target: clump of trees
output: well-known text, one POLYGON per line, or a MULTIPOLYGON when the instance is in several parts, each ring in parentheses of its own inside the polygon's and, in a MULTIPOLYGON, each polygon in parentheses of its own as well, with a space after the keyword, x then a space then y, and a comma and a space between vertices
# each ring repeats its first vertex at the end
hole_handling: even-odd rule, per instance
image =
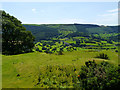
POLYGON ((116 90, 120 89, 120 65, 119 66, 115 66, 110 64, 109 63, 104 61, 99 64, 95 63, 95 61, 89 61, 84 64, 86 65, 82 67, 80 72, 79 75, 78 79, 80 82, 80 84, 78 84, 78 87, 81 87, 86 90, 107 90, 107 89, 109 90, 118 89, 116 90))
POLYGON ((2 13, 2 53, 7 55, 11 55, 16 54, 28 52, 32 51, 33 46, 34 48, 34 43, 33 43, 35 38, 30 31, 26 31, 26 28, 22 26, 21 21, 20 21, 16 18, 13 16, 11 16, 4 11, 2 13))
POLYGON ((108 55, 104 53, 100 53, 97 57, 96 55, 96 58, 107 59, 109 59, 108 55))

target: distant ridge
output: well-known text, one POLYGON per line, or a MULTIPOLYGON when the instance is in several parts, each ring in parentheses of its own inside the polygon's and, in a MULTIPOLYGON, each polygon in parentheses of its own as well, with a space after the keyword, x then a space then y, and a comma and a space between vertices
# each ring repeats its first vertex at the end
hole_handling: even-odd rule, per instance
POLYGON ((83 24, 76 23, 72 24, 40 24, 42 25, 36 24, 23 24, 23 25, 27 30, 32 32, 32 34, 36 37, 36 41, 38 41, 42 39, 48 39, 59 35, 63 35, 64 33, 64 37, 65 36, 70 33, 71 33, 70 35, 74 34, 76 32, 81 32, 85 34, 95 34, 100 33, 98 34, 103 33, 118 33, 118 26, 105 26, 103 25, 99 26, 101 25, 89 24, 83 24))

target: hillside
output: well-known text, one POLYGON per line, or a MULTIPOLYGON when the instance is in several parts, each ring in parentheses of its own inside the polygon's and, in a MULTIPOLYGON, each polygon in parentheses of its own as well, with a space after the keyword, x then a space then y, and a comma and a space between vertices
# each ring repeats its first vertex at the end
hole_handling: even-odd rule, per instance
MULTIPOLYGON (((71 37, 76 36, 76 34, 80 33, 84 33, 82 34, 88 37, 89 35, 100 34, 111 34, 111 37, 115 40, 118 38, 115 36, 114 37, 112 35, 113 34, 118 33, 118 27, 116 26, 102 26, 91 24, 44 24, 40 25, 34 24, 23 24, 23 25, 27 30, 32 32, 32 34, 36 37, 36 41, 45 40, 47 40, 53 38, 60 38, 71 37)), ((81 36, 81 34, 77 35, 80 36, 81 36)))
POLYGON ((80 70, 80 67, 85 64, 86 61, 91 60, 91 61, 94 60, 98 63, 99 63, 104 60, 105 61, 114 64, 112 65, 117 65, 118 63, 118 53, 113 52, 110 50, 106 51, 102 51, 98 52, 99 51, 93 52, 88 51, 90 50, 79 50, 81 51, 66 52, 62 55, 48 54, 40 52, 36 52, 23 54, 8 56, 3 55, 2 58, 3 58, 2 67, 2 79, 3 77, 2 86, 4 88, 51 88, 49 87, 58 88, 74 88, 74 84, 75 86, 77 83, 77 76, 80 70), (107 53, 108 56, 109 54, 110 60, 95 58, 96 54, 100 53, 101 52, 107 53), (54 77, 56 77, 55 81, 56 83, 52 82, 54 81, 54 77), (76 81, 73 81, 73 79, 76 79, 76 81), (40 84, 39 81, 39 76, 40 78, 40 84), (64 83, 62 82, 67 81, 64 83), (69 76, 66 75, 69 74, 69 76), (49 71, 52 70, 51 72, 49 71), (74 71, 75 70, 77 71, 74 71))

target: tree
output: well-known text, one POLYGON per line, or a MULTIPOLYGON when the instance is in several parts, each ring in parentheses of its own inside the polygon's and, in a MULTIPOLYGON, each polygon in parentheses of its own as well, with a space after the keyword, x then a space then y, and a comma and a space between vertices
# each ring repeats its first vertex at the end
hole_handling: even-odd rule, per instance
POLYGON ((80 44, 80 40, 76 40, 76 46, 79 46, 80 44))
POLYGON ((21 53, 28 52, 32 51, 33 46, 34 48, 34 43, 33 43, 35 38, 30 31, 26 31, 26 28, 22 26, 21 22, 16 18, 13 16, 11 16, 4 11, 2 13, 2 53, 5 54, 9 54, 7 55, 12 54, 17 54, 21 53))

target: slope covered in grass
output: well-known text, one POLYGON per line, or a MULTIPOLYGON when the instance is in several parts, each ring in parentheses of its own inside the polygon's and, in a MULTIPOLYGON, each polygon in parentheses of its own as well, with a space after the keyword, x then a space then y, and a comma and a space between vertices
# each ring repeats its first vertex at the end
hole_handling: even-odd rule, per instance
POLYGON ((90 60, 94 60, 98 63, 99 63, 104 60, 113 64, 116 65, 118 64, 118 53, 114 52, 110 50, 106 51, 97 51, 83 50, 79 50, 81 51, 65 52, 64 51, 64 55, 47 54, 38 52, 29 53, 16 55, 6 56, 3 55, 2 58, 2 77, 3 79, 2 84, 3 88, 35 88, 42 87, 44 88, 49 86, 58 87, 56 86, 63 87, 70 87, 68 88, 75 86, 73 85, 76 81, 77 83, 77 76, 80 70, 80 67, 85 64, 86 61, 90 60), (96 58, 95 57, 95 56, 100 53, 107 53, 108 57, 109 55, 110 60, 108 60, 96 58), (56 78, 55 80, 53 79, 56 78), (68 77, 67 75, 68 73, 68 77), (39 80, 40 78, 40 82, 39 80), (55 77, 52 77, 53 76, 55 77), (62 79, 59 79, 60 78, 62 79))
POLYGON ((23 24, 23 25, 26 29, 27 31, 31 31, 34 36, 36 37, 36 41, 40 41, 42 39, 50 39, 54 37, 54 38, 58 38, 58 36, 62 38, 67 37, 65 36, 69 37, 67 36, 72 37, 74 35, 75 35, 75 37, 78 32, 80 33, 87 34, 84 36, 88 35, 86 36, 93 34, 101 34, 108 33, 106 34, 118 33, 118 27, 116 26, 102 26, 90 24, 44 24, 40 25, 34 24, 23 24))

